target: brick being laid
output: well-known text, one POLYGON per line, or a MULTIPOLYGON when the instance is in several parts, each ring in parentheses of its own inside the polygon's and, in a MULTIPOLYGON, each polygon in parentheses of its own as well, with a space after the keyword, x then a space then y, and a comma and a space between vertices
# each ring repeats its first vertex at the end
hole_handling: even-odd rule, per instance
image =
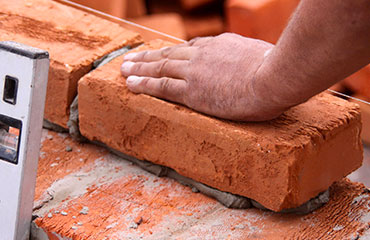
MULTIPOLYGON (((300 105, 292 108, 275 120, 258 123, 240 123, 216 119, 193 111, 183 106, 171 103, 147 95, 131 93, 126 87, 125 82, 119 71, 122 58, 118 58, 108 64, 89 73, 79 83, 79 113, 81 133, 90 140, 99 141, 116 150, 139 159, 170 167, 182 175, 223 191, 251 198, 271 210, 278 211, 299 206, 329 188, 332 183, 339 180, 359 167, 362 161, 362 148, 360 136, 361 128, 359 106, 327 94, 321 94, 300 105)), ((147 44, 139 49, 157 49, 169 44, 159 41, 154 41, 147 44)))
POLYGON ((109 239, 114 240, 129 239, 268 239, 366 239, 370 232, 369 215, 370 192, 361 184, 342 179, 330 187, 331 194, 329 202, 321 208, 307 215, 281 214, 255 209, 234 210, 226 208, 212 199, 195 192, 171 179, 157 177, 95 145, 78 143, 66 135, 44 130, 36 187, 34 219, 32 226, 32 238, 37 239, 72 239, 76 240, 95 239, 109 239), (66 151, 67 145, 72 151, 66 151))
POLYGON ((289 18, 298 4, 300 0, 226 0, 225 7, 228 31, 229 31, 248 37, 264 40, 272 43, 276 43, 287 23, 289 18))
POLYGON ((43 0, 27 0, 29 1, 18 0, 10 1, 0 0, 0 41, 11 40, 49 51, 51 61, 50 67, 45 110, 45 119, 66 128, 69 115, 69 107, 77 92, 77 82, 82 76, 91 70, 94 61, 115 50, 127 46, 134 46, 141 42, 141 37, 136 33, 125 29, 116 24, 79 10, 53 1, 43 0))

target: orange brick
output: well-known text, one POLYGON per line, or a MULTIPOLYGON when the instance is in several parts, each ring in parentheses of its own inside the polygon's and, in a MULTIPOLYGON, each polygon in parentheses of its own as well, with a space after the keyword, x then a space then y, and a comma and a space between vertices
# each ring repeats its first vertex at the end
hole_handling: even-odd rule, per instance
POLYGON ((344 180, 339 181, 332 186, 330 200, 326 205, 312 213, 306 215, 280 214, 255 209, 237 210, 228 209, 199 193, 194 193, 188 188, 168 178, 159 178, 144 171, 122 159, 110 154, 102 148, 89 144, 74 143, 68 136, 44 130, 41 157, 39 163, 42 168, 38 173, 36 192, 50 196, 33 214, 36 218, 33 224, 32 236, 48 236, 50 240, 67 239, 79 240, 88 239, 109 239, 113 240, 130 239, 270 239, 358 239, 366 239, 369 233, 369 214, 370 194, 363 185, 344 180), (64 150, 68 144, 73 149, 70 153, 64 150), (54 166, 49 166, 55 161, 60 164, 54 166))
MULTIPOLYGON (((91 140, 100 141, 117 150, 140 159, 149 161, 172 168, 183 175, 218 189, 254 199, 266 207, 275 211, 298 206, 325 190, 334 182, 361 166, 362 156, 362 147, 359 134, 361 128, 360 115, 358 106, 330 95, 323 94, 289 110, 280 117, 270 122, 258 123, 237 123, 215 119, 192 111, 184 107, 142 94, 133 94, 125 87, 125 80, 118 70, 123 58, 119 58, 88 74, 79 83, 79 101, 80 127, 82 134, 91 140)), ((157 44, 157 49, 165 44, 157 44)), ((147 48, 153 48, 150 44, 147 48)))
POLYGON ((86 73, 91 70, 93 62, 108 53, 124 46, 131 45, 137 45, 141 40, 138 34, 127 30, 114 23, 110 22, 76 9, 63 5, 53 1, 43 0, 27 0, 29 1, 18 0, 10 1, 0 0, 0 40, 10 40, 19 42, 43 49, 49 51, 51 60, 45 110, 45 118, 50 121, 66 128, 66 124, 69 116, 69 107, 77 92, 77 82, 86 73))
MULTIPOLYGON (((164 14, 158 14, 148 15, 143 17, 131 19, 131 21, 149 28, 162 32, 181 39, 186 39, 186 35, 184 22, 182 18, 179 14, 175 13, 166 13, 164 14)), ((146 38, 145 34, 143 37, 146 38)), ((147 32, 150 34, 149 30, 147 32)))
POLYGON ((228 31, 236 33, 248 37, 260 39, 273 43, 277 41, 286 25, 290 16, 298 4, 300 0, 227 0, 226 5, 226 12, 228 31))
POLYGON ((370 64, 350 76, 343 81, 346 87, 347 87, 353 91, 357 94, 361 95, 367 98, 370 98, 370 64))

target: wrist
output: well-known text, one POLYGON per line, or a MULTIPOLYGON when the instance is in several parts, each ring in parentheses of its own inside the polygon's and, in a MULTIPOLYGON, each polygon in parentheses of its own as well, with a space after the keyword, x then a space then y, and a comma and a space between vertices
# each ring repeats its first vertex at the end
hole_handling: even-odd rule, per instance
POLYGON ((270 57, 274 50, 274 46, 272 48, 266 51, 263 62, 257 70, 250 84, 250 90, 252 97, 252 101, 255 107, 265 110, 263 111, 272 118, 276 117, 291 107, 295 105, 299 104, 299 102, 295 101, 289 93, 288 89, 282 79, 279 79, 280 76, 278 71, 274 71, 271 67, 271 61, 270 57))

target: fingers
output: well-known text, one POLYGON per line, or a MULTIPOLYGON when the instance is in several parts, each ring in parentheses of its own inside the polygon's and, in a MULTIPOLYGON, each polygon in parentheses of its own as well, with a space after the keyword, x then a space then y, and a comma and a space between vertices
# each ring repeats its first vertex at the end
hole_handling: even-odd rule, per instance
POLYGON ((146 51, 135 53, 131 53, 127 54, 124 58, 124 61, 141 62, 146 62, 159 61, 163 59, 184 60, 189 60, 194 54, 196 49, 194 47, 190 47, 183 45, 181 46, 168 47, 157 50, 147 51, 146 51))
POLYGON ((136 93, 142 93, 169 100, 174 102, 183 103, 183 97, 187 86, 186 82, 182 80, 165 77, 161 78, 141 77, 135 76, 129 76, 126 81, 127 87, 132 91, 136 93))
POLYGON ((168 77, 182 79, 186 79, 188 68, 188 61, 180 60, 175 60, 164 59, 154 62, 135 62, 127 61, 122 64, 121 68, 121 72, 123 76, 127 77, 131 75, 153 77, 157 78, 164 77, 168 77))

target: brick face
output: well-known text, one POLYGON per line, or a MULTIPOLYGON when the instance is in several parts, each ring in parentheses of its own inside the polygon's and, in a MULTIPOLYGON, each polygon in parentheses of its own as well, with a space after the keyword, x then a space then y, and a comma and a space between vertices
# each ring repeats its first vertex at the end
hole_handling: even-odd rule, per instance
MULTIPOLYGON (((117 150, 140 159, 171 167, 181 174, 221 190, 252 198, 268 208, 277 211, 285 208, 296 207, 325 190, 334 182, 361 166, 362 156, 362 148, 360 138, 361 121, 358 106, 327 94, 320 95, 303 104, 289 110, 276 120, 262 123, 236 123, 208 117, 178 105, 145 95, 132 93, 127 90, 124 79, 118 70, 122 62, 120 58, 85 76, 79 84, 79 96, 80 126, 82 134, 92 140, 98 140, 117 150)), ((147 48, 159 48, 164 45, 159 44, 147 48)))
POLYGON ((51 60, 45 110, 45 118, 52 122, 65 127, 68 119, 69 111, 69 106, 76 94, 78 79, 92 69, 92 64, 95 60, 116 49, 129 45, 137 45, 141 40, 140 36, 136 33, 127 30, 116 24, 67 6, 58 3, 53 1, 43 0, 34 0, 24 1, 18 0, 10 1, 0 0, 0 40, 10 40, 19 42, 43 49, 49 51, 51 60))

